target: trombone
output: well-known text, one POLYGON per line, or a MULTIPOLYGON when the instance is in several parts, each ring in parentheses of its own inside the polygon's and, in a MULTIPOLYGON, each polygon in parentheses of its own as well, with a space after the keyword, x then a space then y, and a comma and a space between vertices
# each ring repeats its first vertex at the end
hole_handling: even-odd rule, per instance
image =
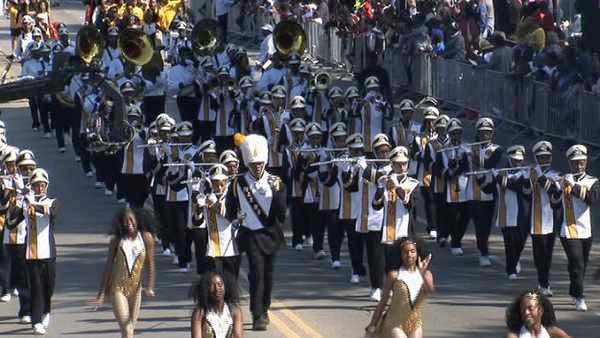
POLYGON ((137 148, 153 148, 162 146, 171 147, 176 147, 189 146, 193 144, 191 143, 154 143, 152 144, 148 144, 138 145, 137 148))
POLYGON ((459 150, 461 148, 466 147, 470 147, 474 146, 483 145, 487 144, 491 142, 491 140, 487 140, 489 141, 484 141, 468 143, 455 146, 451 146, 442 148, 437 150, 437 152, 442 152, 459 150))
POLYGON ((221 163, 189 163, 180 162, 176 163, 166 163, 162 165, 165 167, 182 167, 186 166, 201 167, 211 167, 221 163))
POLYGON ((301 149, 295 150, 298 152, 303 153, 320 152, 318 151, 331 152, 341 152, 346 151, 349 149, 345 147, 343 148, 332 148, 322 147, 320 148, 313 148, 301 149))

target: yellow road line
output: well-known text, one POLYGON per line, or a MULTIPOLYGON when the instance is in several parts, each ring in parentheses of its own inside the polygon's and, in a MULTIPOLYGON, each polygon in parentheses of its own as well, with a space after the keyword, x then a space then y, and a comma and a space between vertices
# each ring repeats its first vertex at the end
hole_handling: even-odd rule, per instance
POLYGON ((313 338, 323 338, 322 336, 308 325, 299 317, 291 310, 287 309, 284 304, 279 303, 275 306, 282 307, 281 312, 291 321, 301 329, 309 336, 313 338))
POLYGON ((287 337, 290 338, 299 338, 301 337, 294 332, 277 316, 270 311, 269 314, 270 322, 281 332, 287 337))

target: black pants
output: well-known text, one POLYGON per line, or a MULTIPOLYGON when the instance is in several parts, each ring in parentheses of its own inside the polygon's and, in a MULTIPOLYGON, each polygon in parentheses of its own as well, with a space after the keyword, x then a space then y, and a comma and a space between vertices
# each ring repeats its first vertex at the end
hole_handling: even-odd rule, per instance
POLYGON ((313 252, 316 253, 323 250, 324 235, 325 225, 323 221, 319 219, 320 214, 318 208, 318 203, 305 203, 303 208, 306 217, 307 225, 310 229, 310 233, 313 239, 313 252))
POLYGON ((4 231, 0 231, 0 296, 5 294, 11 292, 10 279, 10 256, 8 252, 7 246, 3 244, 3 237, 4 231))
POLYGON ((435 210, 436 212, 435 206, 433 202, 433 198, 430 187, 420 186, 421 197, 423 200, 424 213, 426 217, 427 225, 426 229, 428 233, 430 231, 436 230, 436 223, 435 210))
POLYGON ((348 250, 350 255, 352 268, 352 273, 362 276, 366 275, 366 270, 363 264, 363 246, 362 239, 359 233, 355 232, 355 226, 356 220, 341 220, 339 221, 348 239, 348 250))
POLYGON ((43 127, 44 132, 49 132, 51 131, 49 121, 49 116, 51 105, 51 101, 45 102, 42 96, 40 96, 36 98, 41 121, 40 121, 43 127))
POLYGON ((449 219, 448 208, 448 204, 446 201, 446 197, 444 193, 433 194, 433 201, 435 212, 435 223, 437 231, 437 239, 438 243, 441 239, 446 239, 450 235, 451 231, 449 219))
POLYGON ((32 327, 36 324, 41 323, 43 315, 51 312, 51 299, 54 291, 55 283, 55 259, 43 259, 41 260, 27 260, 27 268, 30 280, 31 292, 31 309, 32 327))
POLYGON ((69 122, 70 114, 69 108, 64 106, 57 100, 53 98, 51 113, 52 124, 53 124, 55 130, 55 134, 57 142, 57 146, 60 148, 65 147, 65 143, 64 134, 69 131, 69 122))
POLYGON ((180 115, 182 121, 192 122, 196 119, 198 111, 198 106, 196 97, 177 97, 176 101, 177 105, 180 115))
POLYGON ((534 262, 537 272, 538 283, 542 287, 547 288, 549 285, 549 273, 552 263, 553 250, 555 241, 555 234, 553 233, 543 235, 531 235, 534 262))
POLYGON ((528 235, 528 227, 524 226, 516 226, 514 227, 503 227, 502 232, 504 241, 506 264, 506 271, 507 275, 513 274, 517 274, 516 267, 519 260, 527 239, 528 235))
POLYGON ((217 17, 219 25, 221 28, 223 36, 223 41, 227 42, 228 41, 227 39, 228 19, 228 13, 227 13, 217 17))
POLYGON ((214 139, 216 146, 217 153, 220 154, 225 150, 232 149, 234 149, 234 145, 233 136, 215 136, 214 139))
POLYGON ((292 233, 292 247, 303 243, 303 236, 308 235, 310 230, 308 221, 304 212, 304 205, 302 197, 292 197, 291 211, 292 233))
POLYGON ((187 229, 186 244, 185 251, 185 256, 190 258, 187 260, 191 262, 191 249, 192 243, 194 246, 194 250, 196 261, 196 265, 197 273, 201 275, 208 271, 207 257, 206 254, 207 253, 208 233, 206 228, 194 228, 192 229, 187 229))
POLYGON ((592 238, 582 239, 568 239, 561 237, 561 242, 568 259, 568 269, 570 282, 569 293, 573 298, 580 298, 584 297, 584 280, 592 244, 592 238))
POLYGON ((254 320, 265 316, 271 305, 271 296, 273 285, 273 274, 275 258, 275 254, 265 254, 252 238, 249 242, 246 246, 246 252, 249 265, 249 270, 248 274, 250 297, 250 310, 254 320))
POLYGON ((40 126, 39 110, 37 97, 30 97, 29 100, 30 112, 32 120, 32 128, 39 128, 40 126))
POLYGON ((159 195, 152 193, 154 212, 155 217, 158 221, 157 235, 161 242, 163 250, 167 249, 172 241, 169 234, 168 229, 168 220, 165 213, 165 195, 159 195))
POLYGON ((458 203, 448 203, 448 222, 451 238, 451 248, 460 248, 462 245, 462 239, 465 233, 469 219, 469 207, 468 202, 462 202, 458 203))
POLYGON ((146 199, 148 196, 148 186, 146 177, 142 174, 121 174, 119 178, 119 187, 124 187, 124 196, 127 201, 132 207, 137 208, 142 208, 146 199))
POLYGON ((471 201, 469 213, 473 220, 475 228, 477 245, 479 251, 482 256, 487 256, 489 253, 489 238, 494 215, 494 211, 495 201, 471 201))
POLYGON ((26 259, 26 244, 21 244, 17 245, 5 245, 10 258, 10 289, 17 289, 19 293, 19 300, 20 306, 18 314, 18 318, 31 315, 30 280, 28 274, 26 259))
POLYGON ((68 110, 69 114, 69 127, 71 131, 71 136, 74 153, 78 156, 82 156, 82 150, 80 130, 81 124, 81 119, 82 117, 80 107, 77 106, 68 110))
POLYGON ((169 222, 168 226, 174 242, 176 252, 179 262, 179 267, 186 267, 188 262, 191 260, 191 256, 187 256, 186 244, 187 224, 188 201, 181 201, 175 202, 165 201, 165 210, 167 218, 169 222))
MULTIPOLYGON (((102 160, 98 163, 102 168, 104 180, 105 188, 109 190, 114 191, 115 186, 119 184, 118 180, 119 180, 122 162, 122 160, 118 153, 111 154, 105 152, 102 160)), ((123 187, 119 187, 118 195, 123 196, 124 189, 123 187)))
POLYGON ((101 152, 92 151, 88 154, 90 154, 90 160, 91 164, 95 169, 95 171, 96 181, 104 183, 106 173, 104 165, 105 156, 103 151, 101 152))
POLYGON ((194 125, 194 133, 195 137, 203 142, 207 140, 211 139, 214 137, 215 127, 215 122, 213 121, 197 121, 194 125))
POLYGON ((375 289, 383 287, 385 263, 384 248, 381 242, 382 235, 382 231, 370 231, 365 234, 360 234, 366 244, 369 273, 371 288, 375 289))
POLYGON ((237 280, 239 273, 240 265, 241 261, 241 257, 239 256, 219 257, 207 257, 208 271, 214 271, 223 274, 228 274, 233 277, 237 280))
POLYGON ((165 109, 165 95, 161 96, 145 96, 142 103, 142 111, 144 115, 144 122, 145 126, 149 126, 156 118, 160 114, 164 113, 165 109))
POLYGON ((324 222, 327 226, 328 242, 330 252, 332 261, 339 261, 340 259, 341 246, 343 239, 344 233, 340 223, 338 219, 339 210, 321 210, 320 213, 320 222, 324 222))
POLYGON ((86 173, 90 172, 91 170, 91 163, 92 165, 91 155, 90 151, 88 149, 89 143, 87 139, 84 134, 79 134, 79 142, 78 144, 79 148, 79 152, 78 154, 81 158, 81 162, 82 170, 86 173))

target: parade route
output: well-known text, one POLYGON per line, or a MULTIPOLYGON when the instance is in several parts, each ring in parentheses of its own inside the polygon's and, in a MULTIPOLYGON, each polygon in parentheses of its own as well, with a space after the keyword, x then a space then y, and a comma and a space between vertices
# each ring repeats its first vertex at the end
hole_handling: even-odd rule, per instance
MULTIPOLYGON (((109 303, 94 312, 85 302, 95 297, 107 255, 112 216, 121 206, 114 197, 104 196, 104 189, 94 189, 94 179, 85 176, 69 144, 66 153, 59 153, 54 138, 44 139, 41 132, 32 132, 27 100, 0 104, 0 119, 6 123, 8 143, 35 153, 38 166, 46 169, 50 176, 49 195, 59 199, 63 205, 56 229, 57 253, 57 272, 50 327, 46 337, 101 338, 119 336, 119 330, 109 303)), ((269 328, 267 332, 253 332, 248 306, 247 260, 244 256, 240 278, 245 337, 268 337, 361 338, 376 304, 369 300, 368 278, 363 278, 359 284, 350 284, 350 263, 345 242, 342 247, 342 269, 332 270, 328 259, 313 260, 311 247, 299 252, 290 248, 291 232, 285 229, 288 245, 279 252, 275 265, 275 278, 269 328)), ((437 338, 488 337, 502 337, 505 333, 504 313, 507 306, 520 292, 537 286, 529 239, 521 260, 523 270, 519 280, 509 282, 504 271, 504 250, 500 230, 494 229, 490 239, 493 267, 479 268, 472 224, 464 240, 465 256, 453 257, 446 248, 440 249, 429 241, 433 255, 432 271, 436 280, 437 290, 424 307, 424 336, 437 338)), ((193 302, 189 295, 190 287, 197 278, 194 265, 191 273, 179 273, 169 257, 157 256, 156 299, 144 299, 136 331, 136 337, 189 337, 193 302)), ((576 338, 595 338, 600 330, 600 282, 591 279, 599 267, 600 243, 594 243, 585 283, 588 312, 576 312, 568 294, 567 259, 557 239, 551 273, 551 285, 554 292, 553 301, 559 326, 576 338)), ((31 335, 31 326, 19 324, 17 319, 18 299, 14 296, 10 303, 0 303, 0 337, 25 337, 31 335)), ((83 13, 81 2, 65 2, 53 11, 54 18, 66 22, 74 38, 83 13)), ((8 20, 0 18, 0 50, 9 55, 8 20)), ((173 117, 178 114, 172 99, 167 106, 173 117)), ((417 229, 423 235, 424 226, 417 229)), ((4 59, 0 65, 4 69, 4 59)))

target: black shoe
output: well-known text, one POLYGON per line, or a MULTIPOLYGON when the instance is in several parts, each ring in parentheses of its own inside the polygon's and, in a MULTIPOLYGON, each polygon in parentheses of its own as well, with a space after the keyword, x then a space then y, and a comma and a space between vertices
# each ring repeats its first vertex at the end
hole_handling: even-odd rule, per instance
POLYGON ((264 316, 261 316, 253 321, 253 330, 256 331, 266 331, 268 323, 264 316))

